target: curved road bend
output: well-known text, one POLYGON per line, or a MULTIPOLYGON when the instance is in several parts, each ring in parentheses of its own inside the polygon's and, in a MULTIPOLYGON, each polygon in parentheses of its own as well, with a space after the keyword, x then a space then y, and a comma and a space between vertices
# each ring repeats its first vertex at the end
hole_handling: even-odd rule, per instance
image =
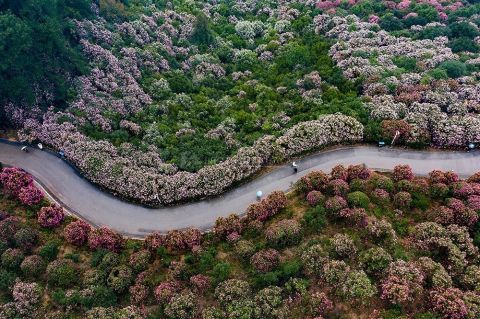
POLYGON ((314 170, 323 170, 327 172, 334 166, 338 164, 346 165, 363 163, 372 169, 387 170, 398 164, 409 164, 417 174, 424 175, 434 169, 453 170, 462 177, 467 177, 480 170, 480 152, 446 152, 438 151, 432 152, 385 148, 379 148, 371 146, 353 146, 324 151, 298 160, 299 172, 295 175, 289 165, 282 166, 269 173, 229 191, 222 195, 192 203, 163 208, 148 208, 123 201, 101 190, 77 174, 72 167, 48 152, 30 149, 29 153, 22 152, 19 146, 0 143, 0 161, 8 165, 21 167, 33 175, 46 189, 51 194, 71 212, 97 226, 105 225, 128 236, 143 237, 154 231, 166 232, 171 229, 179 229, 191 226, 206 229, 212 226, 217 217, 226 216, 233 212, 242 213, 251 202, 255 201, 255 192, 260 189, 265 195, 275 190, 287 191, 296 180, 314 170))

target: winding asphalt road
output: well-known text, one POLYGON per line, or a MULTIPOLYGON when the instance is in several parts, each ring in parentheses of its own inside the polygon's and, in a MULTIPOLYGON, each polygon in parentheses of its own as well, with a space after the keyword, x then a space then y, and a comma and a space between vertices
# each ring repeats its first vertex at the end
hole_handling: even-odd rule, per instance
POLYGON ((297 161, 300 170, 296 175, 288 165, 281 166, 220 196, 187 204, 162 208, 148 208, 123 201, 101 190, 77 174, 75 170, 65 162, 48 152, 31 149, 29 153, 22 152, 19 146, 0 142, 0 162, 8 165, 21 167, 33 175, 36 180, 54 199, 60 203, 71 213, 97 226, 105 225, 128 236, 141 238, 154 231, 166 232, 171 229, 179 229, 191 226, 207 230, 219 216, 226 216, 233 212, 242 213, 250 203, 256 200, 255 193, 260 189, 265 195, 275 190, 287 191, 296 180, 314 170, 323 170, 327 172, 336 165, 364 164, 373 169, 388 170, 399 164, 409 164, 416 174, 424 175, 434 169, 453 170, 462 177, 467 177, 480 170, 480 152, 467 152, 419 151, 390 148, 379 148, 371 146, 358 146, 344 147, 320 152, 297 161))

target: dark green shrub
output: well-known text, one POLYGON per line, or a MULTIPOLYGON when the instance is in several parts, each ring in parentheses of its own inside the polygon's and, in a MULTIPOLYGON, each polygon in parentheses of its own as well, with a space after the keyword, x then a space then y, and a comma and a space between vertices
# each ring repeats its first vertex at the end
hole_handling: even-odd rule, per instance
POLYGON ((437 68, 430 70, 427 74, 436 80, 448 79, 449 76, 448 75, 445 69, 437 68))
POLYGON ((316 232, 320 232, 325 226, 327 222, 325 208, 319 205, 318 206, 310 208, 310 209, 306 211, 303 217, 302 221, 302 225, 305 229, 310 230, 316 232))
POLYGON ((0 268, 0 291, 8 291, 13 285, 17 276, 15 273, 4 269, 0 268))
POLYGON ((215 248, 211 248, 201 253, 197 267, 199 272, 203 273, 210 270, 214 267, 216 262, 216 258, 215 257, 217 252, 215 248))
POLYGON ((56 259, 59 251, 59 243, 55 241, 49 241, 39 249, 39 255, 45 259, 47 261, 52 261, 56 259))
POLYGON ((269 286, 273 286, 278 285, 279 281, 279 272, 277 271, 275 272, 269 272, 262 274, 257 274, 257 275, 253 277, 253 282, 255 287, 259 289, 269 286))
POLYGON ((220 262, 214 266, 212 271, 211 274, 213 278, 214 282, 218 283, 223 281, 229 278, 232 268, 232 266, 227 262, 220 262))
POLYGON ((360 191, 357 191, 350 193, 347 196, 348 204, 354 207, 364 208, 368 208, 370 201, 369 197, 364 193, 360 191))
POLYGON ((413 208, 417 208, 422 210, 424 211, 430 206, 430 202, 429 198, 422 193, 417 192, 413 192, 412 195, 412 200, 411 205, 413 208))
POLYGON ((24 259, 25 257, 21 250, 20 249, 12 248, 8 248, 1 256, 1 265, 7 269, 15 271, 19 269, 20 265, 24 259))
POLYGON ((404 218, 396 221, 393 221, 392 225, 396 233, 402 236, 407 235, 408 233, 408 228, 409 224, 407 219, 404 218))
POLYGON ((98 249, 92 253, 90 260, 90 266, 92 267, 96 267, 101 263, 103 258, 108 252, 108 250, 102 249, 98 249))
POLYGON ((393 58, 393 62, 397 67, 402 68, 409 72, 415 72, 417 69, 417 62, 415 58, 413 58, 405 56, 397 56, 393 58))
POLYGON ((467 70, 465 64, 459 61, 454 60, 451 60, 441 63, 439 67, 445 70, 447 74, 450 78, 457 78, 465 75, 467 70))
POLYGON ((349 185, 350 187, 350 191, 354 192, 358 191, 363 192, 366 190, 367 186, 367 182, 364 180, 359 179, 355 179, 351 181, 349 185))
POLYGON ((424 312, 426 313, 415 314, 413 318, 414 319, 437 319, 441 318, 437 316, 430 312, 424 312))
POLYGON ((72 286, 76 283, 78 283, 78 278, 79 276, 78 271, 70 260, 63 259, 59 259, 52 262, 47 266, 46 274, 48 283, 51 285, 61 287, 68 288, 72 286))
POLYGON ((459 37, 461 38, 457 38, 450 41, 449 42, 448 46, 453 50, 451 51, 456 53, 460 52, 465 52, 463 51, 471 52, 475 53, 479 51, 479 47, 477 43, 473 40, 466 37, 459 37))
POLYGON ((280 279, 283 281, 287 281, 289 279, 298 275, 299 275, 300 271, 301 271, 302 265, 301 261, 297 259, 293 259, 295 260, 286 261, 285 263, 281 264, 278 271, 280 279))
POLYGON ((475 231, 473 238, 473 242, 476 246, 480 248, 480 230, 476 230, 478 231, 475 231))
POLYGON ((111 307, 117 305, 117 297, 113 290, 103 285, 100 285, 92 287, 93 293, 92 295, 88 295, 84 296, 80 299, 80 303, 87 308, 98 307, 111 307))
POLYGON ((65 254, 64 258, 72 260, 73 262, 78 263, 80 260, 80 255, 77 253, 68 253, 66 254, 65 254))
POLYGON ((360 252, 359 257, 359 261, 361 266, 367 274, 372 275, 381 273, 385 269, 386 269, 392 260, 393 260, 390 254, 380 247, 376 247, 360 252))

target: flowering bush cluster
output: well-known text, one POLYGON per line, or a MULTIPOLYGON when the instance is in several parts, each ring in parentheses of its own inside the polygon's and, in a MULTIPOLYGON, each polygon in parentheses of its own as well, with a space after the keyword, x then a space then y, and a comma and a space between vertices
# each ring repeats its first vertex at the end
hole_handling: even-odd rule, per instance
MULTIPOLYGON (((201 243, 201 233, 198 229, 194 228, 190 228, 182 230, 174 230, 170 231, 165 234, 155 232, 147 236, 144 243, 145 247, 151 250, 155 250, 160 247, 164 247, 171 251, 179 251, 187 249, 193 249, 194 247, 198 247, 201 243)), ((219 223, 218 219, 216 223, 219 223)))
MULTIPOLYGON (((220 163, 204 167, 195 173, 179 171, 167 167, 152 152, 141 155, 130 148, 123 151, 116 150, 113 146, 104 141, 98 142, 90 141, 79 133, 74 128, 58 127, 62 132, 63 137, 48 137, 56 141, 54 146, 64 151, 66 155, 89 179, 123 197, 141 201, 148 204, 166 204, 220 194, 234 183, 242 180, 257 172, 272 159, 274 151, 284 156, 290 156, 331 144, 362 140, 363 128, 361 124, 353 118, 338 114, 323 117, 318 120, 301 124, 292 128, 279 138, 275 140, 272 136, 267 136, 256 141, 253 146, 239 149, 235 155, 220 163), (145 160, 150 156, 149 163, 139 163, 140 158, 145 160), (121 154, 131 154, 136 160, 134 161, 121 154), (158 166, 158 170, 153 169, 158 166)), ((53 133, 52 129, 48 129, 49 134, 53 133)), ((59 119, 51 119, 54 123, 59 119)), ((62 126, 68 125, 64 122, 62 126)))
POLYGON ((247 208, 246 213, 248 218, 252 220, 258 220, 262 222, 275 215, 282 209, 286 207, 287 201, 286 195, 280 191, 275 191, 270 194, 259 202, 252 204, 247 208))
POLYGON ((381 285, 382 295, 381 294, 382 299, 386 299, 395 304, 405 305, 415 300, 423 291, 423 286, 424 274, 413 264, 399 260, 401 261, 392 262, 386 272, 386 276, 381 285))
MULTIPOLYGON (((142 245, 133 239, 126 240, 106 227, 95 228, 79 220, 48 229, 33 219, 27 223, 28 216, 15 217, 0 211, 1 296, 13 301, 0 304, 0 315, 7 318, 55 316, 56 307, 67 313, 78 313, 87 318, 144 318, 160 310, 166 318, 223 318, 227 317, 268 318, 316 318, 348 313, 367 313, 380 314, 395 306, 402 315, 414 317, 420 313, 430 313, 440 318, 476 319, 480 313, 478 249, 478 220, 467 224, 472 196, 479 196, 476 175, 465 182, 453 174, 436 171, 425 178, 411 176, 409 167, 398 167, 391 173, 372 172, 359 165, 348 167, 335 167, 330 174, 314 171, 299 181, 295 194, 274 193, 252 207, 258 209, 243 217, 235 215, 219 219, 212 232, 202 234, 196 229, 173 230, 164 234, 154 233, 148 236, 142 245), (407 190, 414 200, 400 211, 396 202, 390 203, 387 199, 407 190), (448 197, 438 198, 431 192, 432 186, 439 184, 447 188, 448 197), (46 294, 31 295, 31 303, 20 301, 20 294, 40 292, 34 287, 44 287, 46 294), (331 181, 342 181, 349 192, 332 192, 331 181), (313 207, 308 204, 308 193, 321 193, 322 200, 313 207), (62 243, 50 238, 63 235, 66 241, 62 243), (20 288, 26 282, 34 282, 35 286, 20 288)), ((21 205, 15 199, 4 197, 10 203, 21 205)))
MULTIPOLYGON (((65 109, 56 111, 52 108, 43 113, 38 107, 30 111, 15 112, 15 106, 10 106, 13 121, 22 125, 21 137, 41 142, 65 153, 66 158, 79 168, 86 177, 117 195, 151 205, 170 204, 220 194, 231 186, 257 172, 269 162, 334 144, 360 141, 363 136, 363 126, 354 118, 341 114, 329 114, 318 117, 325 89, 341 85, 332 71, 320 73, 309 59, 330 59, 326 51, 313 49, 314 43, 328 43, 313 33, 313 28, 306 28, 316 41, 300 41, 298 53, 309 58, 297 58, 292 43, 305 32, 292 26, 292 22, 302 17, 313 27, 312 12, 316 9, 313 1, 307 1, 300 10, 293 2, 263 5, 254 1, 250 4, 239 0, 226 12, 222 3, 196 3, 189 6, 170 7, 146 6, 141 13, 132 14, 129 22, 119 18, 114 24, 95 13, 91 20, 72 20, 73 36, 89 62, 90 71, 74 79, 76 96, 65 109), (272 68, 289 72, 292 76, 292 83, 283 80, 283 75, 271 73, 272 68), (307 122, 298 122, 294 116, 301 116, 308 110, 307 122), (229 29, 231 34, 215 33, 214 29, 229 29), (302 64, 302 68, 294 68, 296 63, 302 64)), ((346 94, 339 97, 351 106, 333 105, 329 112, 360 110, 363 106, 346 94)), ((92 5, 101 15, 105 7, 92 5)), ((326 68, 333 71, 333 65, 325 63, 326 68)))
POLYGON ((106 227, 101 227, 91 231, 88 236, 88 246, 92 249, 96 249, 101 248, 116 252, 120 251, 123 245, 123 239, 121 235, 113 231, 106 227))
POLYGON ((292 219, 284 219, 277 223, 270 225, 265 231, 265 236, 268 242, 273 245, 280 247, 297 243, 300 239, 301 235, 301 226, 296 220, 292 219))
POLYGON ((22 170, 18 168, 12 167, 14 168, 5 168, 1 169, 0 174, 0 183, 3 187, 3 191, 11 196, 18 198, 22 204, 27 205, 34 205, 40 203, 44 197, 43 192, 33 185, 33 178, 29 174, 22 170))
POLYGON ((278 265, 279 261, 279 252, 274 249, 265 249, 267 250, 262 250, 256 253, 251 257, 250 262, 256 271, 264 273, 272 270, 278 265))
POLYGON ((81 220, 78 220, 67 225, 64 230, 64 236, 67 241, 72 244, 77 246, 81 246, 87 243, 91 230, 92 232, 92 227, 87 223, 81 220))
POLYGON ((59 226, 60 224, 64 219, 65 215, 63 211, 63 208, 57 205, 52 204, 51 206, 43 207, 42 207, 38 213, 38 222, 42 227, 49 228, 54 228, 59 226))
MULTIPOLYGON (((431 143, 438 146, 465 146, 469 143, 479 141, 480 135, 478 128, 478 92, 476 84, 476 74, 462 77, 466 72, 455 73, 450 70, 460 70, 465 67, 457 54, 453 53, 447 37, 443 35, 437 35, 430 38, 414 39, 407 37, 396 37, 381 29, 376 18, 366 22, 361 21, 358 16, 350 15, 346 17, 323 15, 316 16, 314 20, 317 32, 339 39, 330 50, 331 56, 347 77, 353 79, 364 78, 364 93, 370 101, 368 107, 372 118, 382 122, 381 128, 385 139, 400 142, 431 143)), ((424 30, 422 26, 412 26, 412 31, 424 30)), ((446 27, 433 23, 426 28, 446 27)), ((403 2, 409 4, 404 7, 408 8, 411 1, 403 2)), ((471 27, 477 30, 478 25, 471 27)))

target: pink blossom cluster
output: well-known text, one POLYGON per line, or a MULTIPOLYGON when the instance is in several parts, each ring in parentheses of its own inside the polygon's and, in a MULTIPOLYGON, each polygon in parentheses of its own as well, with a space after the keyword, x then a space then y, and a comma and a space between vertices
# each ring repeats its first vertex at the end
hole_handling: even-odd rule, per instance
POLYGON ((211 281, 210 277, 207 276, 202 274, 198 274, 191 277, 190 278, 190 282, 194 289, 200 293, 205 293, 205 291, 209 289, 211 285, 211 281))
POLYGON ((44 197, 43 192, 33 185, 33 179, 31 175, 19 168, 14 167, 10 168, 6 167, 8 168, 3 168, 0 172, 0 184, 2 185, 4 193, 11 196, 18 198, 24 205, 34 205, 39 203, 44 197))
POLYGON ((422 293, 424 277, 423 273, 413 263, 400 260, 391 263, 386 272, 386 276, 381 285, 381 298, 388 300, 394 304, 405 305, 413 301, 422 293))
POLYGON ((397 165, 396 167, 395 165, 393 172, 393 176, 392 176, 394 181, 407 180, 413 180, 414 176, 413 172, 410 166, 408 165, 397 165))
POLYGON ((71 223, 67 225, 64 229, 64 236, 67 241, 71 244, 78 246, 82 246, 87 243, 89 235, 92 230, 92 228, 89 224, 82 220, 78 220, 71 223))
POLYGON ((40 314, 36 311, 39 309, 42 295, 42 291, 40 286, 36 283, 23 282, 17 279, 13 287, 12 291, 13 301, 9 303, 4 304, 0 306, 0 317, 5 318, 13 317, 30 318, 35 318, 40 314))
POLYGON ((467 228, 454 224, 444 227, 437 223, 433 222, 425 222, 416 225, 412 235, 413 243, 420 249, 432 251, 443 251, 446 255, 446 268, 449 273, 457 274, 462 272, 472 258, 478 254, 478 248, 474 245, 467 228))
POLYGON ((261 273, 265 273, 270 271, 277 267, 279 260, 280 256, 278 251, 274 249, 266 249, 257 252, 251 257, 250 262, 253 267, 257 271, 261 273))
POLYGON ((178 283, 174 281, 164 281, 166 282, 162 282, 156 287, 154 292, 156 300, 161 303, 168 303, 179 291, 179 287, 180 289, 179 283, 178 283))
POLYGON ((284 192, 279 191, 275 191, 270 194, 264 199, 259 202, 251 204, 246 211, 247 217, 252 220, 258 220, 262 222, 275 215, 281 210, 286 207, 287 203, 287 198, 284 192))
POLYGON ((319 191, 313 190, 307 193, 306 199, 310 206, 315 206, 317 205, 325 199, 325 196, 319 191))
POLYGON ((122 249, 123 245, 123 240, 122 236, 106 227, 104 226, 93 230, 89 233, 88 238, 88 246, 92 249, 97 249, 101 248, 109 250, 113 252, 118 252, 122 249))
POLYGON ((460 289, 456 288, 449 288, 445 289, 434 290, 430 292, 430 299, 432 307, 432 310, 445 318, 457 319, 461 319, 466 318, 468 313, 468 309, 463 299, 463 293, 460 289))
POLYGON ((49 228, 54 228, 59 226, 64 219, 65 215, 62 207, 58 206, 59 205, 52 204, 52 205, 44 207, 42 207, 38 213, 38 219, 37 217, 38 222, 42 227, 49 228))
POLYGON ((202 235, 199 229, 193 228, 189 228, 182 230, 172 230, 164 234, 157 232, 148 235, 145 239, 144 246, 148 249, 155 250, 161 247, 164 247, 173 252, 188 249, 193 249, 193 248, 201 245, 201 241, 202 235))

